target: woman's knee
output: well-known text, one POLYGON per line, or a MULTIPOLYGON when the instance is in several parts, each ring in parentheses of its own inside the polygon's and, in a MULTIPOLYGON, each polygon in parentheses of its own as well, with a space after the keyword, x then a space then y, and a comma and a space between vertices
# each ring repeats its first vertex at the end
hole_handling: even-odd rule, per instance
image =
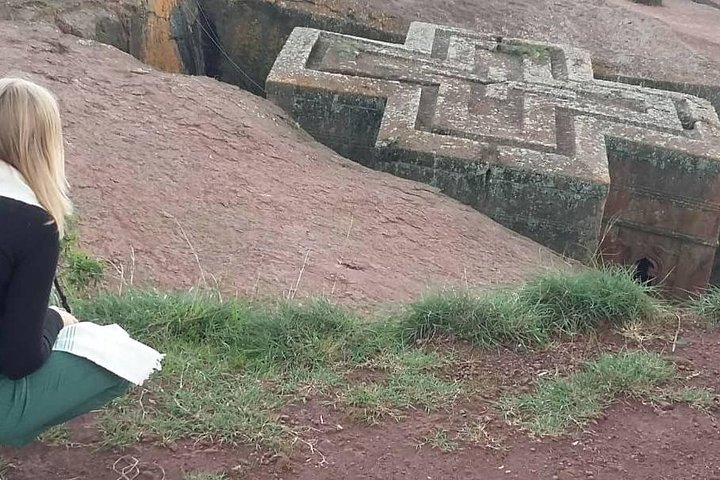
POLYGON ((0 404, 6 403, 7 413, 4 419, 0 419, 0 444, 17 447, 21 447, 29 443, 44 430, 95 410, 102 408, 113 400, 127 393, 132 386, 129 382, 85 359, 58 352, 54 352, 50 360, 39 372, 25 379, 0 385, 7 395, 0 399, 0 404), (18 390, 24 394, 17 395, 18 390))

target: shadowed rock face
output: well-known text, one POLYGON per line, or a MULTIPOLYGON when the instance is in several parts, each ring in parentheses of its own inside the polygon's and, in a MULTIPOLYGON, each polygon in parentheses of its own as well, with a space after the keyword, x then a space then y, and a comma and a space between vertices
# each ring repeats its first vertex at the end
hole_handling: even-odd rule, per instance
POLYGON ((200 20, 206 24, 208 31, 212 31, 213 39, 206 38, 207 52, 206 57, 207 73, 229 83, 236 84, 249 91, 262 95, 265 81, 275 59, 295 27, 310 27, 387 41, 402 41, 402 24, 381 18, 372 20, 355 18, 349 5, 333 5, 338 2, 310 1, 306 2, 255 0, 236 1, 232 0, 200 0, 200 20))
POLYGON ((294 30, 267 80, 268 97, 287 111, 317 139, 346 156, 368 166, 439 187, 449 195, 475 207, 502 224, 560 252, 581 260, 600 250, 608 260, 639 265, 643 279, 661 279, 672 291, 696 290, 708 285, 720 229, 720 123, 711 103, 698 97, 593 79, 589 54, 573 48, 515 39, 503 39, 425 23, 413 23, 403 46, 303 28, 294 30))

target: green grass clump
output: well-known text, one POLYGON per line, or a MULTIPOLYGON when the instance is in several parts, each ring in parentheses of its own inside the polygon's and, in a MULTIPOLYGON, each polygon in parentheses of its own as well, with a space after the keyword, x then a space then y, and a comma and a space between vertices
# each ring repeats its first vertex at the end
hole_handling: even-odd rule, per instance
POLYGON ((499 51, 512 55, 528 58, 540 63, 549 63, 551 60, 551 52, 548 47, 541 45, 535 45, 524 42, 518 42, 511 40, 504 40, 499 47, 499 51))
POLYGON ((165 444, 181 439, 207 440, 223 444, 261 445, 271 448, 279 448, 288 432, 284 426, 276 420, 276 413, 285 403, 283 398, 264 386, 264 378, 239 371, 226 361, 223 356, 202 347, 179 346, 165 351, 168 355, 162 370, 144 390, 117 400, 114 405, 100 416, 98 424, 105 437, 105 443, 114 447, 125 447, 142 440, 156 441, 165 444))
POLYGON ((449 407, 462 392, 462 388, 457 382, 449 382, 439 378, 431 373, 413 369, 408 369, 402 371, 389 373, 386 379, 381 381, 349 385, 345 391, 339 394, 340 403, 354 412, 355 416, 368 423, 373 424, 387 417, 398 418, 403 410, 414 409, 421 409, 425 411, 431 411, 449 407))
POLYGON ((627 270, 615 266, 599 270, 588 269, 574 273, 546 273, 535 278, 516 290, 501 290, 474 296, 468 293, 451 292, 432 296, 410 305, 400 323, 405 340, 410 341, 438 336, 462 338, 480 347, 505 346, 514 348, 543 345, 550 339, 592 331, 604 323, 617 327, 633 323, 646 323, 662 317, 663 311, 651 287, 638 284, 627 270))
POLYGON ((261 445, 277 449, 291 431, 275 419, 280 408, 308 389, 322 390, 337 387, 344 383, 344 370, 387 356, 394 356, 402 350, 400 341, 388 333, 383 325, 361 320, 346 310, 319 299, 299 304, 282 303, 271 305, 233 300, 222 301, 215 296, 203 294, 165 294, 135 291, 119 295, 105 294, 78 303, 76 309, 80 318, 106 323, 118 322, 135 337, 167 354, 163 369, 140 395, 128 396, 115 403, 114 408, 102 416, 100 426, 110 444, 122 447, 147 438, 168 442, 182 438, 211 439, 220 443, 261 445))
POLYGON ((488 430, 488 422, 478 418, 475 422, 466 424, 459 430, 458 435, 459 439, 470 443, 478 447, 491 449, 492 450, 500 450, 504 448, 504 446, 501 439, 493 436, 488 430))
POLYGON ((598 417, 604 409, 618 396, 649 396, 658 385, 671 379, 675 373, 671 364, 657 355, 643 352, 627 352, 619 354, 607 354, 594 361, 586 363, 581 370, 565 378, 554 378, 540 382, 534 392, 514 398, 507 398, 502 401, 506 414, 517 419, 520 423, 533 432, 540 435, 560 435, 572 427, 586 425, 588 421, 598 417))
POLYGON ((301 304, 282 303, 270 306, 257 303, 234 300, 221 301, 212 295, 198 294, 163 294, 155 292, 131 292, 121 296, 109 295, 99 296, 78 306, 82 318, 111 322, 121 319, 123 326, 133 334, 153 344, 164 348, 179 344, 201 346, 221 352, 237 367, 243 366, 263 370, 282 368, 312 368, 350 360, 360 362, 397 342, 383 333, 385 326, 361 320, 349 311, 323 300, 314 300, 301 304))
POLYGON ((67 425, 58 425, 51 428, 47 430, 40 436, 38 440, 43 443, 48 445, 55 446, 67 445, 70 441, 70 431, 67 425))
POLYGON ((68 285, 76 291, 82 291, 96 286, 103 280, 104 274, 104 265, 97 259, 79 250, 72 250, 65 253, 61 272, 66 285, 68 285))
POLYGON ((543 316, 544 312, 535 305, 529 304, 513 292, 498 291, 475 296, 465 292, 453 292, 434 295, 412 304, 408 307, 406 315, 400 320, 400 329, 405 340, 410 342, 420 339, 429 339, 437 336, 446 337, 455 337, 472 342, 474 345, 485 348, 501 345, 513 347, 527 347, 545 343, 548 338, 543 316))
POLYGON ((716 395, 714 391, 708 388, 690 387, 684 387, 678 390, 670 390, 663 395, 664 399, 673 403, 682 403, 699 410, 708 410, 714 407, 715 403, 716 395))
POLYGON ((429 445, 432 449, 437 449, 445 453, 449 453, 458 449, 459 445, 455 439, 451 438, 447 430, 441 428, 437 428, 431 433, 433 434, 426 436, 420 446, 425 445, 429 445))
POLYGON ((390 350, 359 366, 353 372, 356 379, 343 385, 335 392, 338 403, 352 412, 356 418, 373 425, 386 417, 399 418, 404 411, 412 409, 431 411, 448 408, 463 391, 461 384, 438 377, 435 372, 453 361, 452 355, 446 355, 414 349, 390 350))
POLYGON ((712 325, 716 325, 720 324, 720 288, 713 286, 701 295, 696 296, 690 300, 689 305, 690 310, 705 320, 712 325))
POLYGON ((64 287, 68 290, 67 294, 73 297, 85 297, 103 281, 105 266, 101 260, 90 255, 79 247, 76 221, 71 218, 65 236, 62 241, 58 271, 58 276, 64 287))
POLYGON ((604 323, 614 326, 652 321, 664 313, 650 287, 635 283, 627 270, 609 267, 603 270, 585 270, 572 274, 552 273, 544 274, 515 290, 500 290, 477 295, 453 292, 431 296, 408 306, 404 314, 381 322, 368 321, 345 309, 323 300, 312 300, 305 303, 282 303, 270 305, 234 300, 220 301, 212 295, 197 294, 163 294, 155 292, 130 292, 123 295, 102 295, 77 305, 81 317, 106 322, 119 321, 135 335, 159 347, 180 344, 199 345, 221 351, 238 366, 249 366, 263 370, 280 366, 291 368, 313 368, 343 362, 362 363, 385 352, 401 349, 401 344, 437 336, 461 338, 481 347, 506 346, 516 348, 545 344, 550 339, 594 330, 604 323))
POLYGON ((629 324, 651 322, 662 317, 663 310, 656 297, 652 287, 635 281, 630 271, 625 268, 616 266, 609 266, 601 269, 586 269, 572 274, 562 273, 549 273, 538 276, 522 287, 520 295, 525 304, 532 305, 542 310, 546 326, 551 332, 570 335, 594 330, 603 322, 615 327, 629 324))

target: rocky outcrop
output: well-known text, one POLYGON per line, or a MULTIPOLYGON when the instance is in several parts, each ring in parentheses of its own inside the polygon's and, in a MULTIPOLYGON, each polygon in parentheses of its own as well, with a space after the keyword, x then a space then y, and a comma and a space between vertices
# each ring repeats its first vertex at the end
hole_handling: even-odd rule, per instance
POLYGON ((62 32, 82 38, 91 39, 113 46, 132 55, 150 65, 168 72, 200 74, 205 73, 201 32, 197 20, 198 10, 196 0, 123 0, 110 2, 91 0, 76 2, 57 0, 30 1, 26 0, 9 0, 0 5, 0 20, 6 20, 54 23, 62 32))
POLYGON ((0 6, 0 20, 16 20, 54 23, 62 32, 112 45, 161 70, 175 73, 206 74, 236 85, 258 94, 264 94, 264 83, 274 61, 294 27, 307 26, 383 40, 403 41, 402 25, 383 15, 355 15, 353 8, 334 6, 324 1, 281 2, 264 0, 235 1, 231 0, 122 0, 110 2, 87 0, 80 2, 69 2, 65 0, 9 0, 0 6))
POLYGON ((205 74, 204 60, 202 48, 202 32, 198 23, 198 3, 194 0, 142 0, 131 18, 131 40, 129 53, 149 64, 164 71, 197 74, 205 74))

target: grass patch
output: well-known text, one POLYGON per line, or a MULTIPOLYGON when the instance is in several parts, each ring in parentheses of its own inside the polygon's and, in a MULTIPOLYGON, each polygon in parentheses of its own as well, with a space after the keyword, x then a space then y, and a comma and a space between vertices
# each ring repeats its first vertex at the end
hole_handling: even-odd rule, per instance
POLYGON ((473 423, 466 424, 460 429, 458 437, 462 440, 470 443, 477 447, 486 448, 493 450, 503 450, 503 445, 501 440, 491 435, 488 431, 488 422, 479 419, 473 423))
POLYGON ((582 427, 595 418, 619 395, 648 397, 658 385, 671 379, 674 375, 674 370, 671 364, 657 355, 643 352, 628 352, 619 354, 607 354, 594 361, 586 363, 581 370, 565 378, 559 377, 541 381, 534 392, 515 398, 507 398, 502 401, 506 416, 515 418, 524 426, 532 432, 539 435, 561 435, 573 427, 582 427))
POLYGON ((542 310, 545 328, 555 335, 572 335, 589 332, 604 324, 616 327, 639 323, 652 323, 662 318, 665 312, 662 306, 657 299, 653 287, 636 282, 628 269, 617 266, 608 266, 601 269, 585 269, 580 272, 572 274, 560 273, 548 273, 536 277, 522 287, 520 295, 524 303, 542 310))
POLYGON ((714 391, 708 388, 690 387, 684 387, 678 390, 671 390, 664 393, 663 397, 672 403, 682 403, 696 409, 706 411, 714 407, 716 395, 714 391))
POLYGON ((185 437, 209 439, 213 441, 278 447, 292 432, 276 420, 276 412, 286 403, 313 393, 329 394, 336 391, 341 403, 370 423, 387 416, 399 416, 403 410, 414 408, 429 410, 448 406, 461 391, 459 384, 445 381, 431 373, 447 361, 434 354, 406 348, 389 324, 364 321, 345 310, 323 301, 269 306, 232 300, 223 302, 208 295, 170 295, 148 292, 131 292, 122 296, 105 295, 77 304, 81 317, 105 323, 119 320, 134 335, 168 354, 162 371, 143 393, 122 399, 100 419, 100 425, 110 445, 124 446, 149 438, 169 442, 185 437), (379 381, 351 384, 345 378, 351 371, 380 371, 379 381))
POLYGON ((363 365, 359 365, 352 373, 355 377, 354 382, 348 382, 337 394, 339 404, 346 408, 357 418, 365 423, 374 424, 387 417, 399 419, 405 410, 418 409, 427 412, 449 408, 457 397, 463 393, 462 385, 457 382, 446 381, 434 373, 454 359, 451 354, 446 355, 414 349, 388 351, 363 365))
POLYGON ((523 42, 517 42, 510 40, 504 40, 499 46, 499 51, 509 54, 529 58, 540 63, 549 63, 551 60, 551 53, 549 48, 541 45, 535 45, 523 42))
POLYGON ((406 342, 411 343, 421 339, 431 339, 437 337, 457 338, 471 342, 478 347, 485 348, 502 345, 514 348, 521 347, 529 347, 546 343, 548 337, 544 322, 542 310, 536 305, 528 304, 517 294, 513 292, 498 291, 475 296, 465 292, 450 292, 430 296, 409 306, 406 313, 400 322, 400 330, 406 342))
POLYGON ((70 443, 70 431, 67 425, 57 425, 47 430, 40 436, 38 440, 43 443, 52 446, 59 446, 66 445, 70 443))
POLYGON ((590 332, 605 324, 615 327, 653 322, 663 317, 664 309, 655 297, 653 288, 634 281, 628 270, 617 267, 608 267, 601 270, 587 269, 573 274, 561 273, 547 273, 539 276, 515 290, 501 290, 475 296, 469 294, 453 292, 436 295, 410 305, 399 326, 406 340, 410 342, 439 336, 460 338, 481 347, 505 346, 511 348, 524 348, 546 345, 549 340, 590 332))
POLYGON ((145 390, 121 399, 110 409, 105 411, 99 418, 99 426, 104 435, 107 444, 116 447, 125 447, 144 439, 169 443, 184 438, 202 439, 218 443, 261 445, 272 448, 278 448, 287 433, 284 426, 276 420, 274 412, 283 405, 283 398, 264 387, 262 378, 255 375, 239 372, 221 356, 198 347, 187 346, 168 350, 168 356, 161 373, 145 390))
POLYGON ((713 286, 704 293, 691 299, 688 306, 692 312, 699 316, 713 326, 720 324, 720 288, 713 286))
POLYGON ((103 280, 104 274, 104 265, 99 259, 95 258, 80 250, 69 250, 63 257, 63 262, 61 265, 61 271, 64 284, 67 285, 76 292, 82 292, 95 287, 103 280))
POLYGON ((451 383, 443 380, 433 374, 411 369, 404 371, 391 373, 382 381, 349 385, 345 391, 339 394, 340 404, 351 410, 361 420, 371 424, 377 423, 387 417, 398 418, 403 411, 410 409, 421 409, 425 411, 432 411, 449 407, 462 392, 461 386, 457 383, 451 383))
POLYGON ((384 327, 363 321, 347 311, 321 300, 300 304, 267 305, 235 300, 221 301, 214 296, 199 294, 171 295, 152 292, 130 292, 123 295, 104 295, 76 304, 80 317, 102 323, 119 322, 133 335, 167 354, 163 370, 143 392, 122 399, 100 419, 100 426, 110 444, 123 447, 142 439, 158 439, 165 443, 186 437, 207 439, 220 443, 247 444, 278 448, 291 432, 275 419, 277 410, 304 392, 329 391, 345 382, 343 375, 346 369, 381 357, 382 352, 398 351, 401 342, 386 334, 384 327))
MULTIPOLYGON (((319 394, 372 424, 386 417, 399 418, 408 410, 449 409, 464 392, 462 383, 447 380, 438 373, 453 360, 450 355, 425 351, 417 345, 438 336, 466 340, 481 348, 500 346, 523 349, 547 345, 553 340, 590 331, 604 323, 615 326, 652 320, 663 312, 650 289, 634 282, 627 270, 607 269, 600 271, 586 270, 573 274, 545 274, 520 287, 476 295, 453 293, 432 296, 408 306, 401 314, 374 321, 323 300, 269 304, 235 299, 222 301, 218 297, 204 293, 170 294, 148 291, 127 291, 121 295, 103 294, 74 300, 77 317, 101 323, 119 323, 138 339, 167 354, 163 369, 145 388, 117 401, 98 420, 108 445, 128 446, 142 439, 168 443, 185 437, 222 443, 258 445, 279 450, 296 433, 277 418, 284 406, 319 394)), ((639 387, 621 373, 630 366, 599 361, 585 369, 585 375, 595 378, 587 412, 570 411, 570 419, 589 418, 617 392, 635 392, 639 387), (614 382, 599 389, 596 380, 608 377, 614 382)), ((587 385, 574 378, 544 394, 559 402, 560 414, 579 403, 587 385)), ((521 415, 533 416, 531 397, 516 406, 521 415)), ((545 431, 564 428, 560 419, 545 419, 545 431)))
POLYGON ((427 436, 419 446, 429 445, 432 449, 437 449, 445 453, 449 453, 455 451, 459 446, 457 442, 450 437, 449 433, 444 429, 436 428, 431 435, 427 436))
POLYGON ((224 474, 220 473, 188 473, 183 476, 183 480, 227 480, 227 478, 224 474))
POLYGON ((61 245, 60 258, 58 268, 58 278, 69 296, 76 298, 86 297, 93 293, 104 278, 105 265, 101 260, 90 255, 80 248, 77 225, 75 220, 71 219, 61 245))
POLYGON ((77 306, 82 317, 107 322, 122 319, 123 326, 133 334, 158 347, 165 348, 180 344, 198 346, 223 354, 234 367, 266 371, 276 369, 306 369, 348 361, 361 362, 393 345, 392 337, 384 336, 384 326, 361 320, 349 311, 323 300, 315 300, 302 304, 279 303, 275 306, 236 300, 221 301, 212 295, 194 294, 163 294, 155 292, 131 292, 121 296, 103 295, 77 306))

